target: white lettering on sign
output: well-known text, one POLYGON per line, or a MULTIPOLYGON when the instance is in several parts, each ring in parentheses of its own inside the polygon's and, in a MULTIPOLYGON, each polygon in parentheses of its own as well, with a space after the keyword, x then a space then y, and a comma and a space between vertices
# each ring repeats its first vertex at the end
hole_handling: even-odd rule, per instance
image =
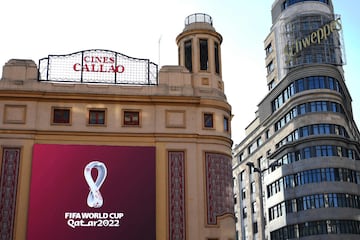
POLYGON ((123 213, 113 212, 109 213, 103 212, 105 213, 83 212, 65 212, 65 219, 68 226, 72 228, 83 227, 120 227, 120 220, 126 215, 123 213))

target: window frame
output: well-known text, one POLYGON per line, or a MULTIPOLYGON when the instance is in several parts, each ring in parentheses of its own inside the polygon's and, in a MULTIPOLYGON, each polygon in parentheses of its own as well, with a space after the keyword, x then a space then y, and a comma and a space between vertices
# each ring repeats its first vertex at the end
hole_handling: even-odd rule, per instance
POLYGON ((141 111, 137 109, 123 109, 122 112, 122 126, 125 127, 140 127, 141 125, 141 111), (137 114, 138 121, 134 120, 126 122, 126 114, 137 114))
POLYGON ((267 45, 265 49, 266 55, 267 56, 273 52, 272 42, 271 42, 268 44, 267 45))
POLYGON ((193 68, 192 60, 192 56, 193 52, 192 47, 192 40, 190 39, 191 40, 186 40, 184 43, 184 64, 187 70, 188 68, 189 72, 192 72, 192 66, 193 68))
MULTIPOLYGON (((72 114, 71 107, 61 107, 53 106, 51 109, 51 125, 71 125, 72 123, 72 114), (67 111, 68 113, 68 121, 66 122, 56 122, 55 119, 55 111, 57 111, 58 110, 63 111, 67 111)), ((63 115, 62 117, 64 117, 63 115)))
POLYGON ((247 207, 243 207, 242 210, 242 217, 243 219, 247 218, 247 213, 248 215, 247 211, 247 207))
POLYGON ((220 60, 220 50, 219 45, 221 45, 217 42, 214 42, 214 59, 215 69, 215 73, 220 75, 221 74, 220 65, 221 67, 220 60))
POLYGON ((209 40, 205 38, 200 38, 199 41, 199 70, 202 71, 209 71, 209 40))
POLYGON ((268 85, 268 89, 269 91, 273 89, 275 86, 275 79, 273 79, 266 85, 268 85))
POLYGON ((256 185, 255 181, 252 181, 250 185, 250 192, 253 193, 251 194, 256 193, 256 185))
POLYGON ((224 116, 223 121, 223 128, 224 132, 228 132, 226 133, 230 132, 230 118, 226 116, 224 116))
POLYGON ((258 232, 258 223, 257 222, 253 222, 253 234, 257 234, 258 232))
POLYGON ((267 75, 270 75, 273 71, 274 73, 275 68, 274 64, 274 60, 271 60, 267 65, 266 67, 267 71, 267 75))
POLYGON ((203 112, 203 124, 202 124, 204 129, 214 129, 214 124, 215 126, 214 119, 214 113, 212 112, 203 112))
POLYGON ((88 126, 106 126, 107 122, 107 109, 105 108, 88 108, 87 123, 88 126), (92 116, 91 118, 91 113, 96 113, 94 112, 103 113, 103 122, 97 122, 93 123, 91 122, 92 116))

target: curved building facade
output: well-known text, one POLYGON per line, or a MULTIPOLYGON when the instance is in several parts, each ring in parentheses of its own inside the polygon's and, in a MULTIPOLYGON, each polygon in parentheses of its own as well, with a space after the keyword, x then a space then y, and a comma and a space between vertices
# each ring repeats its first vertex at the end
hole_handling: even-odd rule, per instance
POLYGON ((353 119, 351 97, 345 83, 343 67, 345 63, 341 18, 335 14, 331 0, 308 1, 292 0, 276 0, 272 7, 272 24, 271 31, 265 40, 268 93, 259 104, 255 119, 246 129, 247 135, 243 141, 234 148, 233 171, 235 182, 237 229, 238 239, 359 239, 360 232, 360 133, 353 119))
POLYGON ((38 65, 32 60, 11 59, 4 65, 0 88, 0 149, 2 158, 0 164, 0 240, 63 239, 155 239, 159 240, 212 239, 224 240, 235 239, 235 228, 231 163, 231 107, 226 98, 221 70, 221 35, 215 31, 211 16, 204 14, 193 14, 186 18, 185 27, 176 39, 179 50, 179 66, 163 66, 158 72, 157 65, 145 59, 133 58, 114 51, 94 49, 63 55, 52 55, 40 60, 38 65))

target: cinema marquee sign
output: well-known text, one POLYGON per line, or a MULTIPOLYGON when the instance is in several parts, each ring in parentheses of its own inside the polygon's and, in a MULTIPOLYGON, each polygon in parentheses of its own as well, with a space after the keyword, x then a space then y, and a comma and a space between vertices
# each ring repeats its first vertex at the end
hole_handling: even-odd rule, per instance
POLYGON ((65 55, 50 55, 46 58, 39 59, 39 81, 69 82, 88 83, 124 84, 143 85, 157 85, 158 66, 147 59, 133 58, 117 52, 105 50, 93 49, 95 50, 89 50, 77 52, 65 55))

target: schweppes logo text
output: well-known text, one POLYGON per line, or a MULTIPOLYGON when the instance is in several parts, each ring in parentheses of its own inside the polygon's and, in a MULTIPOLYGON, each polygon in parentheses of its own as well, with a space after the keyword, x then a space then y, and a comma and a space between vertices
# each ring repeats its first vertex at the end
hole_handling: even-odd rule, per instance
POLYGON ((342 28, 341 21, 340 23, 340 18, 338 18, 312 32, 308 35, 301 39, 296 40, 295 43, 291 44, 287 44, 284 49, 284 52, 286 56, 286 64, 288 64, 291 60, 293 58, 297 55, 304 49, 314 44, 319 44, 324 40, 325 40, 335 31, 340 31, 342 28))

